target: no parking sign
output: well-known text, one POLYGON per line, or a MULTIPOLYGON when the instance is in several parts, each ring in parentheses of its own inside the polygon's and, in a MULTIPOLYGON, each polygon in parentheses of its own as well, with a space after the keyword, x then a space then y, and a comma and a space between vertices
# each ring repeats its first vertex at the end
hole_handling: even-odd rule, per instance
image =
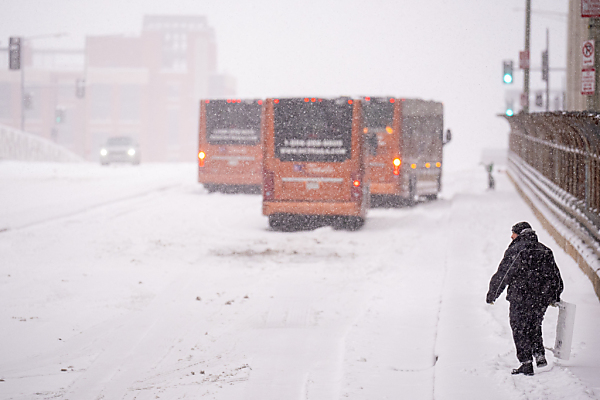
POLYGON ((583 59, 582 65, 585 67, 594 67, 595 49, 594 41, 592 40, 587 40, 583 42, 582 49, 582 61, 583 59))

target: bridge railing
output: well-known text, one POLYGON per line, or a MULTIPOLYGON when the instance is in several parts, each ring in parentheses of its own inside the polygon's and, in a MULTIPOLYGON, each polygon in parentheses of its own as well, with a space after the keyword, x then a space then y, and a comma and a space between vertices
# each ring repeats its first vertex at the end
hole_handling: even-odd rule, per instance
POLYGON ((600 192, 600 114, 595 114, 576 112, 556 112, 548 113, 519 114, 511 117, 506 117, 511 127, 509 142, 509 172, 518 189, 526 198, 538 216, 544 220, 547 228, 561 246, 572 256, 591 279, 600 299, 600 192))
POLYGON ((38 161, 53 162, 80 162, 84 161, 81 157, 73 153, 67 149, 51 141, 26 132, 21 131, 4 125, 0 125, 0 160, 38 161))

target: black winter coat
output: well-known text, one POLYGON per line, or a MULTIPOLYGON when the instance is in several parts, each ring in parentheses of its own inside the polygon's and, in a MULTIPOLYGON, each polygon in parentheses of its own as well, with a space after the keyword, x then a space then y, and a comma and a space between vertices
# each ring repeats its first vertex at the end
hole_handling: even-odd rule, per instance
POLYGON ((560 296, 563 290, 563 282, 551 250, 539 242, 537 236, 533 230, 523 232, 512 241, 505 253, 496 273, 492 276, 489 286, 486 301, 490 303, 496 300, 508 285, 507 300, 511 302, 517 302, 539 306, 547 306, 552 303, 560 301, 560 296))

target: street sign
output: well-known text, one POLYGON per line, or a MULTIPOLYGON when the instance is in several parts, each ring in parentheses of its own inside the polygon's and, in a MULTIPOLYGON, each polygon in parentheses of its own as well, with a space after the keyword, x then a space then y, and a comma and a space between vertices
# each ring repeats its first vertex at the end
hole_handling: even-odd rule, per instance
POLYGON ((535 102, 536 106, 541 107, 542 107, 544 103, 543 102, 543 94, 541 93, 536 93, 536 97, 535 102))
POLYGON ((582 65, 585 67, 591 66, 592 67, 594 66, 595 50, 594 41, 592 40, 587 40, 583 42, 582 49, 582 53, 583 61, 582 65))
POLYGON ((588 68, 586 69, 582 69, 581 82, 582 86, 581 95, 595 95, 595 68, 588 68))
POLYGON ((581 0, 581 16, 585 18, 600 18, 600 0, 581 0))
POLYGON ((520 103, 522 107, 527 107, 529 106, 529 102, 528 95, 524 93, 521 93, 520 99, 520 103))
POLYGON ((519 54, 519 68, 522 69, 529 69, 530 65, 529 58, 529 51, 520 51, 519 54))

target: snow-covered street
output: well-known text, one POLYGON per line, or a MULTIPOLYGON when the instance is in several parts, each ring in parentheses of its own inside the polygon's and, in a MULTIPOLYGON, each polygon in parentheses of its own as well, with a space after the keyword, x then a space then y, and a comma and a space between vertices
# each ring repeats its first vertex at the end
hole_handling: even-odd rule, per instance
MULTIPOLYGON (((484 168, 445 173, 441 199, 410 208, 370 209, 364 228, 353 233, 330 228, 288 233, 271 231, 261 211, 261 195, 210 194, 197 182, 195 164, 150 164, 104 167, 86 162, 69 164, 0 162, 0 399, 8 399, 227 399, 270 400, 293 399, 461 399, 600 399, 600 304, 587 277, 546 233, 504 173, 496 173, 496 191, 488 191, 484 168), (577 304, 577 315, 571 360, 556 360, 548 350, 549 366, 530 377, 509 375, 512 368, 518 366, 508 320, 508 305, 503 294, 493 307, 484 303, 489 281, 510 241, 510 226, 521 220, 530 221, 541 241, 553 249, 565 283, 564 300, 577 304)), ((544 322, 545 347, 553 347, 557 310, 551 307, 544 322)))

